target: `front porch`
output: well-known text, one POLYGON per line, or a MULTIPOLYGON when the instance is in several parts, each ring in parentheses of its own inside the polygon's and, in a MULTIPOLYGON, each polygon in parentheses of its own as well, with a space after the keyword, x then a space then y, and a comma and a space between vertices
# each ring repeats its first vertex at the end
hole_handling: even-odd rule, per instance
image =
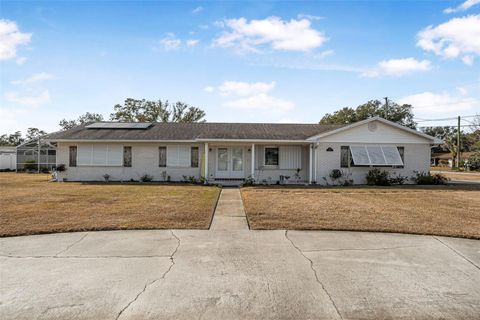
POLYGON ((307 143, 289 142, 282 143, 256 142, 252 143, 238 142, 208 141, 204 143, 204 149, 202 153, 203 162, 201 175, 207 178, 208 182, 226 185, 238 185, 245 182, 260 184, 308 184, 312 183, 313 172, 314 154, 311 144, 307 143))

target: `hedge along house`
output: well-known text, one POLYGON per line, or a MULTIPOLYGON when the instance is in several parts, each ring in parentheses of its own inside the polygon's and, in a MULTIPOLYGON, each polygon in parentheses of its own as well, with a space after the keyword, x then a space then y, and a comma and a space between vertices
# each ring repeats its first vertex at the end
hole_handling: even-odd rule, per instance
POLYGON ((139 180, 145 174, 152 176, 155 181, 181 181, 192 177, 198 180, 203 176, 210 182, 224 184, 238 184, 250 178, 257 183, 313 183, 324 184, 333 169, 341 169, 350 175, 356 184, 365 184, 365 175, 371 167, 379 167, 409 177, 416 171, 429 172, 430 146, 439 143, 435 138, 377 117, 348 125, 235 123, 130 123, 104 122, 81 126, 61 132, 51 134, 45 137, 49 141, 57 144, 57 165, 66 164, 66 171, 59 173, 59 180, 80 181, 101 181, 106 173, 111 181, 139 180))

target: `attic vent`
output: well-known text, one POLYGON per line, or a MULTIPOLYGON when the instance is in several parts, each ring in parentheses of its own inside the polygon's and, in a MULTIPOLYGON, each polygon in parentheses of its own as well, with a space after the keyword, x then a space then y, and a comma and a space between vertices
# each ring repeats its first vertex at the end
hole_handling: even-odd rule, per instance
POLYGON ((97 122, 86 126, 86 128, 91 129, 146 129, 153 125, 151 124, 153 123, 139 123, 113 122, 97 122))
POLYGON ((375 132, 377 129, 377 124, 373 122, 370 122, 368 125, 368 130, 371 132, 375 132))
POLYGON ((333 148, 329 147, 325 150, 328 152, 333 152, 334 151, 333 148))

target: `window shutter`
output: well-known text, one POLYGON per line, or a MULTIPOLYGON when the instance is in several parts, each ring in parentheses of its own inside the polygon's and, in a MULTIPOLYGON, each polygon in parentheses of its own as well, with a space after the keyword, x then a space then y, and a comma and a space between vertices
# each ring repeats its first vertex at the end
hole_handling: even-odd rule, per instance
POLYGON ((191 167, 196 168, 199 166, 199 148, 197 147, 191 147, 191 167))
POLYGON ((280 146, 279 149, 279 168, 282 169, 293 169, 302 168, 301 161, 301 147, 299 146, 280 146))
POLYGON ((132 165, 132 147, 130 146, 124 146, 123 149, 123 166, 126 167, 131 167, 132 165))
POLYGON ((160 147, 159 148, 159 167, 166 167, 167 165, 167 148, 163 146, 162 146, 160 147))
POLYGON ((341 146, 341 153, 340 151, 341 159, 341 166, 342 168, 349 167, 350 162, 349 152, 350 154, 349 147, 347 146, 341 146))
POLYGON ((70 146, 69 149, 69 166, 72 167, 76 167, 77 165, 77 147, 75 146, 70 146))

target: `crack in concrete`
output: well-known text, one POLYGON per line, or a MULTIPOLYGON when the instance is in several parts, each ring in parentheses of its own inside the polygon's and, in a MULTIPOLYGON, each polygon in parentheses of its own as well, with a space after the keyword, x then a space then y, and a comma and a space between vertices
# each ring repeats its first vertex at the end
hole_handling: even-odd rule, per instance
POLYGON ((312 260, 306 256, 302 250, 297 246, 295 244, 288 236, 288 230, 285 230, 285 237, 292 245, 305 259, 309 261, 310 265, 310 269, 311 268, 313 272, 317 282, 321 287, 324 292, 325 292, 332 304, 337 314, 340 318, 341 319, 343 319, 342 315, 341 315, 337 306, 335 302, 323 283, 321 281, 318 276, 316 269, 314 268, 314 264, 312 260))
POLYGON ((424 245, 412 246, 414 245, 410 246, 403 246, 391 247, 371 248, 350 248, 330 249, 319 249, 307 250, 303 250, 303 252, 326 252, 347 251, 376 251, 391 250, 409 248, 415 248, 424 247, 424 245))
POLYGON ((84 239, 88 234, 88 231, 86 234, 79 239, 72 243, 72 244, 68 246, 64 249, 56 253, 55 256, 59 256, 58 255, 63 253, 67 251, 84 239))
POLYGON ((472 261, 466 257, 461 253, 450 246, 441 240, 437 237, 435 236, 431 236, 438 241, 446 247, 452 251, 457 255, 462 258, 466 261, 473 265, 474 267, 480 270, 480 267, 472 261))
POLYGON ((140 296, 145 292, 148 287, 161 280, 164 280, 167 275, 172 269, 175 264, 174 257, 180 246, 181 242, 180 238, 176 236, 172 229, 171 231, 172 237, 176 239, 177 241, 177 245, 176 247, 170 256, 171 263, 168 269, 163 273, 161 277, 153 280, 144 285, 143 289, 136 295, 134 299, 129 302, 125 307, 120 310, 115 319, 118 320, 121 316, 133 303, 137 301, 140 296))

